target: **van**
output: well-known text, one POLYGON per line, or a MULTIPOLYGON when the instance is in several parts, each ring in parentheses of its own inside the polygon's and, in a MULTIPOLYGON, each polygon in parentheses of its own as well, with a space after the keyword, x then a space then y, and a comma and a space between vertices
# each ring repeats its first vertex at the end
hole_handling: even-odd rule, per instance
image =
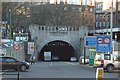
POLYGON ((120 55, 116 54, 104 54, 100 53, 102 54, 98 53, 100 54, 96 54, 94 61, 94 67, 102 67, 109 72, 113 72, 113 70, 118 69, 120 69, 120 65, 119 67, 120 63, 120 55))

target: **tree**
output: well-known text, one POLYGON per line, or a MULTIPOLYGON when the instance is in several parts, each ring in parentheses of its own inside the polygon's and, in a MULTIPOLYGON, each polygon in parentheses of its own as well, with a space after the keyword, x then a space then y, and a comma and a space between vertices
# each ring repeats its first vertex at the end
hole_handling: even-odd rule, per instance
POLYGON ((32 22, 33 24, 46 25, 52 25, 56 26, 60 25, 73 26, 80 26, 82 24, 81 21, 81 15, 79 11, 79 7, 71 5, 67 4, 69 5, 62 4, 54 5, 47 4, 45 5, 33 6, 31 9, 31 16, 32 22), (74 6, 75 8, 75 9, 73 8, 74 6))

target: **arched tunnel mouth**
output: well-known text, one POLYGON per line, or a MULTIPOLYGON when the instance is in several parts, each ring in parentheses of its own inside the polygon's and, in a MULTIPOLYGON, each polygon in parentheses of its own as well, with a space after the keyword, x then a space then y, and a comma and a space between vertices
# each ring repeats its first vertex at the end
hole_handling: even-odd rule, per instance
POLYGON ((39 59, 41 61, 70 61, 72 57, 75 57, 75 51, 73 47, 68 43, 64 41, 56 40, 57 41, 52 41, 48 43, 44 46, 40 52, 38 60, 39 59))

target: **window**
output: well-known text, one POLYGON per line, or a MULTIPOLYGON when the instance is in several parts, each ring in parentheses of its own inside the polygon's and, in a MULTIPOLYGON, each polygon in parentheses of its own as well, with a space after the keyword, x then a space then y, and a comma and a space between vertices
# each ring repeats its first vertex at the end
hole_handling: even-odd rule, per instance
POLYGON ((102 22, 100 22, 100 27, 102 27, 102 22))
POLYGON ((104 54, 104 60, 111 60, 111 58, 110 54, 104 54))
POLYGON ((11 58, 7 58, 6 61, 7 62, 15 62, 15 60, 11 58))
POLYGON ((5 60, 4 56, 3 58, 0 58, 0 61, 4 62, 5 60))
POLYGON ((98 22, 96 22, 96 27, 98 27, 98 22))
POLYGON ((2 58, 0 58, 0 62, 2 62, 2 58))
POLYGON ((44 27, 42 27, 42 30, 44 30, 44 27))
POLYGON ((120 61, 120 56, 114 56, 113 59, 115 61, 120 61))
POLYGON ((58 30, 58 27, 56 27, 56 30, 58 30))
POLYGON ((100 54, 96 54, 95 59, 96 60, 101 60, 101 55, 100 54))
POLYGON ((103 22, 103 23, 104 28, 106 23, 104 22, 103 22))
POLYGON ((39 27, 39 30, 41 30, 41 27, 39 27))

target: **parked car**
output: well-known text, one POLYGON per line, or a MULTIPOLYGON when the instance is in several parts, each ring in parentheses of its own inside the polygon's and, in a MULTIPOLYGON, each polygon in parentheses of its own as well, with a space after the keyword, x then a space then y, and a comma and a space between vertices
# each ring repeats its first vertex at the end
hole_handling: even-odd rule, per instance
MULTIPOLYGON (((79 63, 82 64, 84 64, 84 56, 81 56, 79 59, 79 63)), ((86 56, 85 59, 85 63, 88 64, 89 64, 89 56, 86 56)))
POLYGON ((0 68, 0 69, 5 70, 17 70, 15 71, 19 70, 20 71, 24 71, 28 70, 30 66, 28 62, 20 61, 12 57, 10 57, 0 56, 0 65, 3 65, 1 67, 3 68, 0 68))
POLYGON ((114 69, 120 69, 120 65, 119 67, 120 61, 120 55, 112 54, 96 54, 94 61, 94 67, 102 67, 109 72, 113 72, 114 69))

